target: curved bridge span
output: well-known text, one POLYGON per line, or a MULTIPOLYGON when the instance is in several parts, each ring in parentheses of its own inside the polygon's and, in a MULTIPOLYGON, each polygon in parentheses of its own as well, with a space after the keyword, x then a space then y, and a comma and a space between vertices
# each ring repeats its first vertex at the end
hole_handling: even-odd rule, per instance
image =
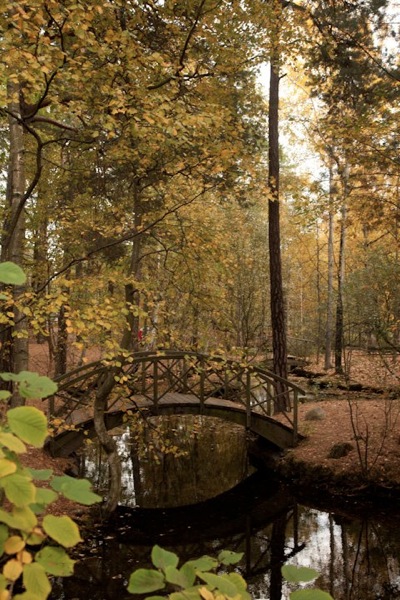
MULTIPOLYGON (((120 415, 129 410, 139 411, 145 415, 182 414, 199 414, 216 417, 239 424, 283 449, 294 446, 298 441, 297 418, 298 399, 305 391, 290 381, 284 380, 272 372, 242 361, 227 360, 221 357, 191 352, 165 350, 157 352, 140 352, 112 360, 95 362, 80 367, 61 377, 57 381, 59 389, 51 404, 51 411, 88 430, 93 414, 93 404, 97 388, 106 374, 114 373, 115 385, 109 398, 106 417, 108 429, 121 423, 120 415), (283 393, 285 400, 278 403, 286 409, 274 416, 274 408, 283 393)), ((61 450, 61 441, 65 442, 64 455, 76 432, 67 432, 58 436, 58 454, 61 450)))

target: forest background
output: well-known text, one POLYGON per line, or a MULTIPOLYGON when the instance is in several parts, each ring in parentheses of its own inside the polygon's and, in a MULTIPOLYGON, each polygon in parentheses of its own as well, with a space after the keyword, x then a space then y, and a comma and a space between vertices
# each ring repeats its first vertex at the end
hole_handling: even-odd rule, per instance
MULTIPOLYGON (((325 366, 343 371, 346 346, 398 350, 400 330, 399 261, 399 117, 398 8, 386 0, 245 1, 227 0, 108 0, 100 2, 30 0, 24 3, 3 1, 0 22, 0 91, 2 200, 0 208, 1 260, 17 262, 28 275, 27 284, 4 290, 1 318, 1 371, 20 372, 29 366, 29 339, 48 345, 51 375, 58 376, 85 359, 89 349, 99 348, 103 359, 139 349, 181 348, 265 358, 271 352, 276 302, 283 302, 285 354, 325 356, 325 366), (275 90, 268 101, 259 75, 270 63, 275 90), (278 131, 277 104, 278 84, 285 85, 280 112, 281 145, 277 156, 273 134, 278 131), (277 300, 269 266, 282 264, 282 297, 277 300), (278 239, 270 226, 279 221, 278 239)), ((22 401, 14 395, 14 406, 22 401)))

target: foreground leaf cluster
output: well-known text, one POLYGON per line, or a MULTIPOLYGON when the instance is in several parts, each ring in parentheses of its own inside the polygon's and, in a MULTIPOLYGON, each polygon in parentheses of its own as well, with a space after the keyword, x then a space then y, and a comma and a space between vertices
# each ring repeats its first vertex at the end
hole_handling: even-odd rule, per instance
MULTIPOLYGON (((82 541, 77 524, 68 516, 54 516, 46 513, 47 507, 61 495, 80 504, 91 505, 102 499, 92 492, 88 481, 74 479, 68 476, 54 476, 51 469, 36 470, 23 466, 20 457, 27 452, 26 444, 39 448, 43 447, 48 433, 46 416, 34 406, 20 406, 8 410, 0 424, 0 491, 2 499, 7 499, 7 505, 0 509, 0 600, 45 600, 51 592, 50 576, 67 576, 73 573, 74 562, 66 551, 82 541), (14 594, 15 582, 21 583, 24 591, 14 594)), ((48 378, 26 371, 19 373, 0 373, 0 379, 17 385, 20 395, 25 398, 44 398, 56 392, 58 386, 48 378)), ((7 284, 22 284, 25 276, 19 267, 10 262, 0 264, 0 281, 7 284)), ((10 392, 3 390, 0 394, 0 400, 8 400, 10 392)))
MULTIPOLYGON (((144 594, 162 590, 171 590, 167 597, 171 600, 222 600, 226 598, 241 598, 245 600, 250 600, 251 596, 247 591, 247 585, 244 579, 236 572, 217 574, 218 569, 236 564, 242 557, 244 553, 236 553, 229 551, 221 551, 216 559, 209 556, 204 556, 196 560, 189 560, 179 567, 179 556, 156 545, 152 549, 151 559, 155 569, 139 569, 132 573, 129 582, 128 591, 133 594, 144 594)), ((165 596, 152 596, 147 600, 155 600, 165 598, 165 596)))
MULTIPOLYGON (((151 559, 155 569, 138 569, 131 574, 128 587, 128 591, 133 594, 148 594, 154 592, 160 592, 164 595, 151 595, 146 600, 201 600, 250 600, 251 596, 247 590, 247 584, 238 572, 219 572, 237 564, 241 559, 244 553, 237 553, 227 550, 220 552, 217 558, 204 556, 196 560, 189 560, 179 567, 179 556, 156 545, 152 549, 151 559)), ((291 565, 285 565, 281 568, 283 577, 290 583, 302 584, 311 582, 319 576, 318 572, 310 568, 291 565)), ((292 591, 289 596, 290 600, 333 600, 330 594, 317 588, 308 588, 292 591)))

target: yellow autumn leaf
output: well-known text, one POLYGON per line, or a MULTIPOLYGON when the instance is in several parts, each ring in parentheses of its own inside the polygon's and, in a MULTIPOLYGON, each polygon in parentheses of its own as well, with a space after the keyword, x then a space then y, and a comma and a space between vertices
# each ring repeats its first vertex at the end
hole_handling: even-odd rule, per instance
POLYGON ((31 553, 25 550, 23 550, 17 554, 17 559, 23 564, 29 564, 32 562, 33 558, 31 553))
POLYGON ((23 568, 21 563, 16 559, 11 559, 4 565, 3 570, 3 574, 7 580, 11 581, 15 581, 19 578, 22 573, 23 568))
POLYGON ((17 470, 17 466, 14 462, 9 460, 5 458, 1 458, 3 459, 0 459, 0 478, 3 477, 7 476, 13 473, 17 470))
POLYGON ((9 537, 6 541, 4 545, 4 551, 8 554, 15 554, 21 551, 25 547, 25 543, 23 539, 19 536, 14 535, 14 536, 9 537))
POLYGON ((198 591, 201 596, 204 600, 214 600, 215 598, 212 592, 207 589, 206 587, 203 587, 198 590, 198 591))

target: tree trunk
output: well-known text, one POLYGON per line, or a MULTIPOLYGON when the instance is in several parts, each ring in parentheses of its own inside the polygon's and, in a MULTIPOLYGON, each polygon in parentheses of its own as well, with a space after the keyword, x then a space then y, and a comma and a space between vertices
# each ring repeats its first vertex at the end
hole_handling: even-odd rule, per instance
MULTIPOLYGON (((269 167, 268 182, 270 191, 269 208, 269 244, 270 266, 270 291, 271 321, 273 356, 273 369, 276 374, 285 379, 287 378, 287 353, 286 324, 282 275, 280 229, 279 177, 280 172, 279 149, 279 69, 277 60, 272 60, 270 72, 269 107, 268 129, 269 137, 269 148, 268 159, 269 167)), ((276 388, 276 394, 274 404, 274 412, 280 412, 288 409, 288 395, 287 386, 283 383, 277 383, 276 388)))
MULTIPOLYGON (((96 394, 94 409, 94 427, 100 443, 106 453, 110 472, 110 484, 108 497, 104 509, 106 514, 111 514, 116 508, 120 497, 121 487, 121 463, 115 440, 108 435, 105 420, 108 399, 115 385, 115 375, 118 369, 112 369, 100 384, 96 394)), ((125 300, 128 313, 120 346, 123 351, 137 351, 139 344, 139 315, 135 308, 139 308, 139 291, 136 284, 140 276, 141 242, 142 237, 138 234, 133 240, 132 250, 129 270, 129 274, 134 281, 125 285, 125 300)), ((135 200, 134 207, 136 227, 139 231, 142 222, 139 192, 135 187, 135 200)), ((123 356, 120 361, 123 362, 123 356)))
MULTIPOLYGON (((38 224, 33 233, 33 241, 34 245, 33 250, 33 262, 31 280, 31 285, 34 292, 37 293, 45 283, 49 276, 48 269, 48 218, 43 208, 39 208, 40 203, 39 199, 36 208, 38 215, 38 224)), ((47 337, 43 332, 39 331, 36 335, 36 340, 38 344, 44 344, 50 336, 50 331, 47 337)))
POLYGON ((341 217, 340 235, 339 260, 338 269, 338 284, 336 310, 335 339, 335 370, 337 374, 343 374, 343 366, 342 361, 343 357, 344 337, 344 318, 343 297, 343 293, 345 269, 345 248, 346 226, 346 207, 344 203, 341 209, 342 219, 341 217))
POLYGON ((332 334, 333 312, 333 284, 334 262, 334 222, 333 199, 334 195, 333 172, 332 164, 330 164, 329 171, 329 204, 328 227, 328 276, 327 299, 326 329, 325 332, 325 359, 324 368, 327 370, 332 368, 331 360, 332 348, 332 334))
POLYGON ((116 509, 120 497, 122 469, 116 442, 113 437, 109 436, 107 430, 104 417, 107 410, 107 404, 108 398, 115 384, 115 370, 111 370, 107 375, 97 391, 94 404, 94 426, 97 436, 102 447, 106 452, 110 475, 110 483, 108 497, 104 506, 105 514, 110 514, 116 509))
MULTIPOLYGON (((1 244, 1 261, 12 261, 23 267, 23 256, 25 236, 25 220, 23 209, 25 186, 24 159, 24 136, 23 127, 20 121, 19 83, 9 82, 7 88, 9 100, 8 104, 9 114, 9 161, 7 179, 7 202, 8 208, 3 226, 3 232, 1 244)), ((1 368, 17 373, 28 369, 28 342, 26 328, 26 319, 18 307, 18 302, 25 289, 25 286, 14 286, 13 290, 14 312, 14 326, 6 330, 1 341, 3 358, 1 368)), ((25 401, 14 388, 10 406, 24 405, 25 401)))
POLYGON ((287 515, 285 514, 273 522, 270 545, 271 551, 271 567, 270 587, 269 594, 270 600, 280 600, 282 596, 283 578, 281 568, 285 562, 285 543, 286 535, 287 515))
POLYGON ((55 352, 55 377, 66 374, 67 369, 67 348, 68 337, 66 319, 66 314, 65 305, 63 304, 59 310, 58 317, 57 338, 55 352))
POLYGON ((348 193, 348 178, 349 174, 347 164, 344 169, 343 178, 343 201, 341 209, 340 243, 338 265, 338 287, 336 313, 335 338, 335 370, 337 374, 343 374, 343 364, 344 330, 344 310, 343 301, 345 270, 345 256, 347 217, 347 209, 346 205, 348 193))

